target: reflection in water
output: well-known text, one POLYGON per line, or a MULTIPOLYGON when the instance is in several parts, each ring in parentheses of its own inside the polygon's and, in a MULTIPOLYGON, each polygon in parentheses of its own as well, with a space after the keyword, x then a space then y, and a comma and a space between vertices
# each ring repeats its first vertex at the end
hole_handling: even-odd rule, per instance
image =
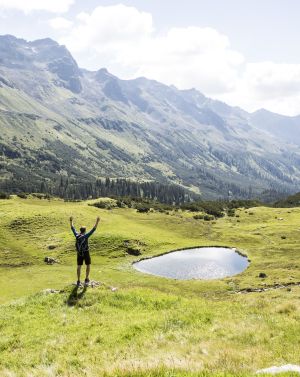
POLYGON ((240 255, 233 249, 217 247, 202 247, 204 248, 199 248, 177 251, 167 254, 138 262, 133 265, 137 270, 142 272, 165 277, 182 280, 197 279, 218 279, 234 275, 240 273, 248 266, 248 262, 247 258, 240 255))

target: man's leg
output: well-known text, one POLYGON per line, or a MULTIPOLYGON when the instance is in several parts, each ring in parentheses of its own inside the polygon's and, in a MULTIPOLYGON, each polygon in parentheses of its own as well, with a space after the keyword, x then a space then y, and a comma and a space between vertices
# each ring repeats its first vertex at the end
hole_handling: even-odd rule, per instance
POLYGON ((81 265, 78 265, 77 268, 77 281, 80 281, 81 267, 81 265))
POLYGON ((86 266, 86 281, 89 281, 90 267, 92 265, 88 264, 86 266))
POLYGON ((91 262, 91 258, 89 253, 88 251, 85 255, 86 272, 86 276, 85 283, 87 286, 89 283, 89 278, 91 262))

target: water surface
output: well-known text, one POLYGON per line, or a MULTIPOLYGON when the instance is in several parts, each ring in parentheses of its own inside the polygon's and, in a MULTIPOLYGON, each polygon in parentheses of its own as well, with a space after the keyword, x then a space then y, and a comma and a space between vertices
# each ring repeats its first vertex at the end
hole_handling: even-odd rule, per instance
POLYGON ((197 279, 203 279, 207 280, 214 279, 218 279, 235 275, 246 269, 249 263, 247 258, 239 254, 233 249, 221 247, 201 247, 203 248, 198 248, 176 251, 166 254, 137 262, 132 266, 142 272, 165 277, 182 280, 197 279))

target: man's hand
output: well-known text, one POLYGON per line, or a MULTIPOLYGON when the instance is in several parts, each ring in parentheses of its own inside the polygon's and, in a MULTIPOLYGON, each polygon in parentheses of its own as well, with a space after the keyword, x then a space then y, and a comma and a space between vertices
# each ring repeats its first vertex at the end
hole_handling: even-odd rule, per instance
POLYGON ((98 216, 96 219, 95 227, 97 227, 100 221, 100 217, 98 216))
POLYGON ((71 224, 73 221, 73 217, 71 215, 70 220, 71 224))

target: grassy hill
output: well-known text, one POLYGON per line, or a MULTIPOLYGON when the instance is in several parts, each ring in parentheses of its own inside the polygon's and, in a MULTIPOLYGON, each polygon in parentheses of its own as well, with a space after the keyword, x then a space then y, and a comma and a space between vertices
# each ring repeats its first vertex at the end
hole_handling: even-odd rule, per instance
POLYGON ((133 208, 106 210, 88 206, 89 202, 67 203, 57 199, 41 200, 34 198, 22 199, 14 197, 9 200, 0 200, 0 290, 0 376, 7 376, 150 376, 180 377, 185 376, 253 376, 256 370, 274 365, 299 362, 299 300, 300 288, 295 286, 258 293, 236 293, 242 289, 272 286, 277 283, 300 283, 299 259, 300 237, 298 220, 300 209, 265 208, 241 209, 236 211, 237 217, 225 217, 212 222, 194 219, 192 213, 182 211, 165 213, 137 213, 133 208), (132 268, 132 262, 140 258, 126 253, 127 245, 139 246, 144 257, 183 247, 207 245, 233 246, 247 254, 251 261, 249 268, 241 274, 234 277, 212 281, 178 281, 142 274, 132 268), (71 283, 76 280, 74 242, 68 222, 69 215, 74 216, 76 225, 92 226, 96 216, 101 215, 101 224, 91 241, 92 267, 92 279, 103 282, 101 286, 76 293, 71 283), (46 255, 59 259, 59 264, 47 265, 42 261, 46 255), (258 277, 260 271, 268 274, 264 280, 258 277), (50 288, 60 292, 54 293, 45 290, 50 288))

